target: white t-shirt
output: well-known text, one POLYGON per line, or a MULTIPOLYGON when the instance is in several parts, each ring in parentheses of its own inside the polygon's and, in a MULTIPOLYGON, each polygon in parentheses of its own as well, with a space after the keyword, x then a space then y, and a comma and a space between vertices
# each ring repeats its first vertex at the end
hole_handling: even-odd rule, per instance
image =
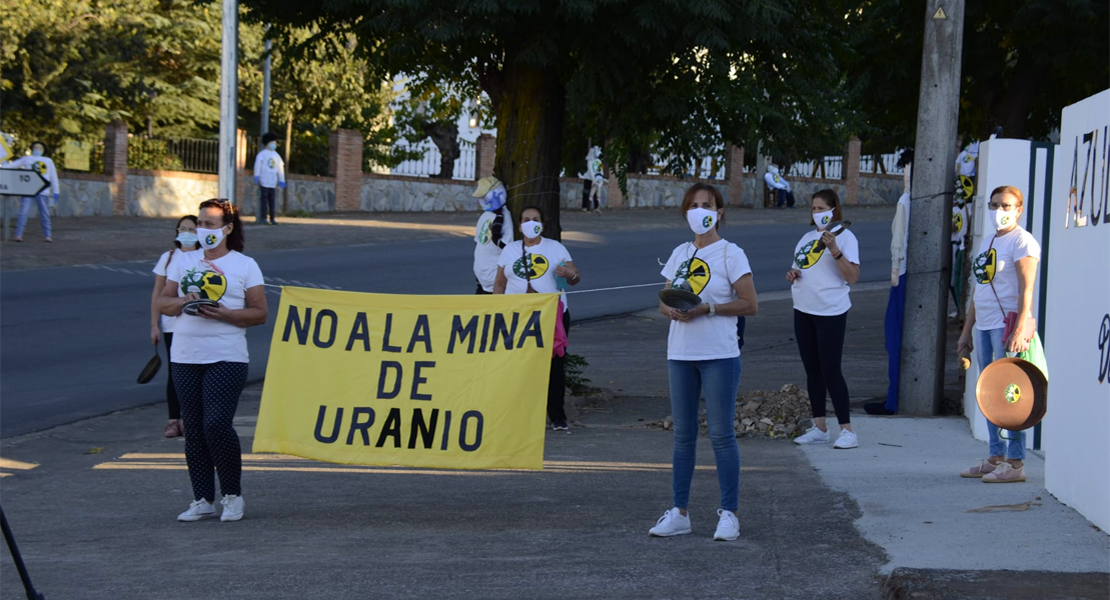
MULTIPOLYGON (((833 316, 843 314, 851 308, 851 302, 849 296, 850 286, 841 274, 832 253, 825 248, 818 252, 813 251, 823 232, 816 230, 805 233, 797 244, 791 266, 802 273, 801 277, 794 280, 791 288, 795 309, 808 314, 819 316, 833 316)), ((844 256, 839 260, 846 260, 859 266, 858 241, 850 230, 845 230, 836 238, 837 246, 844 256)))
MULTIPOLYGON (((526 276, 524 267, 523 240, 511 242, 504 247, 497 265, 503 268, 507 282, 505 294, 519 294, 526 293, 529 280, 533 289, 539 293, 559 293, 555 271, 560 262, 568 263, 573 260, 567 250, 560 242, 542 237, 540 243, 534 246, 527 247, 529 262, 532 268, 530 276, 526 276)), ((564 291, 561 298, 565 309, 569 309, 564 291)))
MULTIPOLYGON (((176 255, 167 272, 167 279, 178 283, 178 297, 197 291, 204 298, 215 300, 228 309, 244 309, 246 290, 264 284, 263 275, 254 260, 236 251, 231 251, 223 257, 210 261, 204 258, 203 250, 176 255)), ((209 364, 223 361, 247 363, 249 359, 246 337, 246 329, 224 322, 183 313, 176 318, 173 344, 171 350, 171 362, 189 364, 209 364)))
MULTIPOLYGON (((475 244, 473 269, 477 280, 485 291, 492 292, 496 276, 498 263, 501 257, 502 249, 494 238, 491 228, 498 213, 484 210, 477 223, 475 233, 475 244)), ((513 224, 510 212, 507 207, 501 207, 500 212, 503 216, 503 221, 500 240, 503 245, 507 245, 513 241, 513 224)))
POLYGON ((975 328, 981 330, 1003 329, 1005 325, 1004 314, 1000 311, 999 302, 1005 312, 1018 311, 1019 295, 1019 282, 1015 263, 1025 257, 1034 256, 1039 262, 1041 250, 1040 245, 1029 232, 1019 227, 1000 237, 989 237, 982 240, 978 251, 972 262, 973 272, 977 283, 974 292, 974 302, 976 317, 975 328), (990 284, 993 280, 994 287, 993 293, 990 284), (994 298, 997 291, 998 299, 994 298))
POLYGON ((953 230, 951 236, 951 242, 957 248, 963 248, 968 226, 969 213, 966 205, 962 207, 953 204, 952 209, 951 223, 953 230))
MULTIPOLYGON (((715 305, 731 302, 734 298, 733 284, 743 276, 751 273, 751 267, 743 250, 723 239, 698 250, 691 241, 675 248, 660 274, 670 282, 682 277, 690 282, 693 291, 705 301, 715 305)), ((686 322, 671 321, 668 338, 668 360, 712 360, 740 356, 736 334, 737 316, 705 315, 686 322)))
POLYGON ((259 186, 267 188, 277 188, 278 182, 285 182, 284 163, 280 155, 274 150, 264 149, 257 154, 254 166, 254 175, 260 179, 259 186))
POLYGON ((767 186, 772 189, 779 189, 790 190, 790 185, 780 174, 776 173, 767 172, 764 177, 767 186))
POLYGON ((957 175, 961 175, 970 177, 974 177, 976 173, 977 159, 977 154, 973 154, 967 150, 964 150, 958 155, 956 165, 957 175))
MULTIPOLYGON (((151 271, 156 275, 166 277, 167 275, 167 263, 172 252, 173 262, 181 259, 185 253, 179 249, 173 249, 162 254, 151 271)), ((172 333, 174 324, 176 317, 161 315, 160 320, 161 324, 161 328, 164 333, 172 333)))
POLYGON ((906 192, 899 198, 896 208, 895 218, 892 224, 892 265, 896 265, 900 276, 907 273, 907 248, 909 235, 908 231, 911 206, 910 194, 906 192))

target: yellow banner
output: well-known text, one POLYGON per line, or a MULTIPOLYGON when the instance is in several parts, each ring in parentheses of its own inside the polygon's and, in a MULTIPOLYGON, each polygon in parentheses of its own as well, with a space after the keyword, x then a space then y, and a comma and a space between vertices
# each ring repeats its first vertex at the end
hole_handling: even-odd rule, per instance
POLYGON ((546 403, 558 295, 550 294, 479 296, 410 296, 360 293, 284 287, 277 314, 253 448, 254 452, 278 452, 337 463, 468 469, 542 469, 546 403))

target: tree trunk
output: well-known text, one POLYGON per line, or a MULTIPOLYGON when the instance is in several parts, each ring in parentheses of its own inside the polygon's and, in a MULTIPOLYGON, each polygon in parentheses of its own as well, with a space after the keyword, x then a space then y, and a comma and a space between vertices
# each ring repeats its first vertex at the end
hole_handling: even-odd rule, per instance
POLYGON ((453 179, 454 161, 461 156, 460 145, 458 139, 458 125, 453 121, 431 123, 424 127, 423 131, 432 141, 439 151, 441 156, 439 173, 429 176, 433 178, 453 179))
MULTIPOLYGON (((559 180, 565 101, 565 90, 555 70, 530 67, 506 66, 500 80, 501 88, 496 109, 498 120, 497 146, 494 173, 508 188, 509 204, 515 223, 520 224, 520 214, 525 207, 540 207, 544 217, 544 236, 556 240, 562 239, 559 212, 560 189, 559 180)), ((513 62, 507 58, 506 63, 511 66, 513 62)))

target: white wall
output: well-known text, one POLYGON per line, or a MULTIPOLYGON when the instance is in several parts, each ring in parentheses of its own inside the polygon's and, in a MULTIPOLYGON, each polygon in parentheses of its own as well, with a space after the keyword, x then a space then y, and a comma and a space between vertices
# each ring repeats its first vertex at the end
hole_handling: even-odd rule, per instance
POLYGON ((1053 206, 1050 214, 1045 347, 1049 371, 1048 415, 1042 431, 1046 453, 1045 476, 1047 491, 1079 512, 1104 531, 1110 531, 1110 374, 1104 371, 1110 358, 1110 322, 1110 199, 1107 191, 1110 166, 1107 162, 1110 127, 1110 89, 1064 109, 1052 187, 1053 206), (1078 148, 1077 185, 1086 196, 1082 213, 1087 219, 1085 226, 1076 221, 1068 208, 1075 153, 1078 148), (1093 144, 1084 142, 1083 136, 1093 132, 1093 144), (1087 157, 1091 146, 1093 161, 1087 157))
MULTIPOLYGON (((975 193, 971 228, 972 240, 968 252, 974 255, 983 239, 989 239, 996 231, 987 222, 987 205, 990 192, 995 188, 1006 185, 1019 188, 1023 195, 1025 208, 1021 220, 1021 226, 1030 231, 1038 242, 1044 244, 1043 222, 1046 209, 1044 182, 1047 178, 1047 151, 1042 148, 1034 152, 1032 142, 1012 139, 992 139, 982 143, 980 149, 978 182, 975 193), (1029 187, 1031 170, 1035 175, 1035 189, 1031 191, 1029 187), (1031 156, 1035 159, 1031 165, 1031 156), (1028 217, 1032 214, 1032 223, 1028 217)), ((975 394, 979 364, 973 351, 972 365, 968 372, 964 394, 964 412, 975 438, 986 441, 988 437, 986 421, 978 407, 975 394)), ((1039 315, 1041 281, 1038 277, 1034 290, 1033 316, 1039 315)), ((1034 442, 1033 430, 1028 430, 1026 438, 1026 446, 1032 449, 1034 442)), ((974 291, 976 283, 972 274, 967 285, 974 291)), ((1045 421, 1052 417, 1050 412, 1045 421)), ((1042 443, 1042 449, 1048 448, 1042 443)))

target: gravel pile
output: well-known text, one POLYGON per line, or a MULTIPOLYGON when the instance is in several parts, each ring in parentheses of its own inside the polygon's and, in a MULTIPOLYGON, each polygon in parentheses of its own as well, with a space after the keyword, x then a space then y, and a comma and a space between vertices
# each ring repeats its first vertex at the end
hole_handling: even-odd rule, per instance
MULTIPOLYGON (((736 400, 735 432, 738 437, 753 436, 762 436, 774 438, 782 437, 791 438, 801 434, 812 425, 810 403, 807 391, 799 389, 797 385, 787 384, 777 391, 752 391, 736 400)), ((673 429, 673 416, 668 416, 663 419, 647 423, 647 426, 669 430, 673 429)), ((700 428, 702 433, 707 432, 706 415, 703 409, 700 418, 700 428)))

